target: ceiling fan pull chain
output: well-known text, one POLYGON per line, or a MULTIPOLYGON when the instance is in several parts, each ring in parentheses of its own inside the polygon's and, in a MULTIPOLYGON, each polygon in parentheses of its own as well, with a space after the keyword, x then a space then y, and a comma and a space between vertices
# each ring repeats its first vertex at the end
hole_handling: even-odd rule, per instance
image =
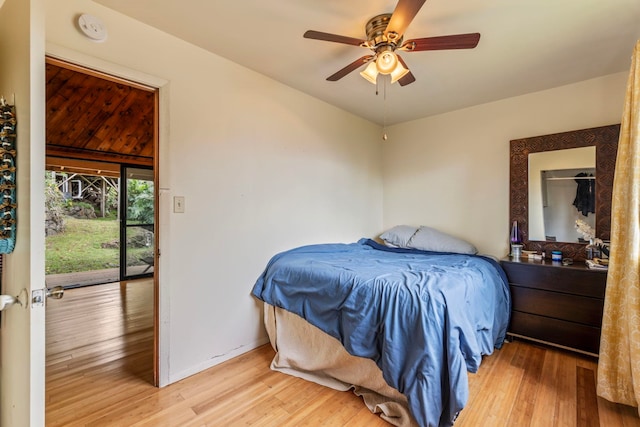
POLYGON ((382 76, 383 78, 383 131, 382 138, 385 142, 388 138, 386 131, 386 116, 387 110, 386 110, 387 88, 387 81, 389 80, 386 76, 382 76))

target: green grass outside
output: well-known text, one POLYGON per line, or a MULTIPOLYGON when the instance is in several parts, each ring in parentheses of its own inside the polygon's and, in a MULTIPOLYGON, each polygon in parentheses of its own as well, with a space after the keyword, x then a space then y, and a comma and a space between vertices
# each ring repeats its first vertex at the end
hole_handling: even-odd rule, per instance
MULTIPOLYGON (((65 217, 66 226, 65 232, 57 235, 46 237, 45 274, 57 274, 99 270, 119 267, 119 248, 104 248, 103 244, 111 244, 119 240, 119 221, 111 219, 79 219, 71 217, 65 217)), ((145 253, 151 253, 151 248, 136 248, 128 250, 130 264, 142 264, 137 260, 145 253)))

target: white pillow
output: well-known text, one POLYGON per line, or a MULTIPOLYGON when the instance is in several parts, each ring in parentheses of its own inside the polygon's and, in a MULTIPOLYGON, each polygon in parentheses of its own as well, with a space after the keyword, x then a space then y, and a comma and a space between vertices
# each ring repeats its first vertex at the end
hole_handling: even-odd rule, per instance
POLYGON ((406 248, 408 243, 411 238, 417 231, 419 227, 404 225, 398 225, 384 232, 380 237, 388 246, 406 248))
POLYGON ((477 250, 474 245, 466 241, 429 227, 421 226, 410 239, 406 247, 420 250, 442 252, 449 252, 465 254, 476 254, 477 250))

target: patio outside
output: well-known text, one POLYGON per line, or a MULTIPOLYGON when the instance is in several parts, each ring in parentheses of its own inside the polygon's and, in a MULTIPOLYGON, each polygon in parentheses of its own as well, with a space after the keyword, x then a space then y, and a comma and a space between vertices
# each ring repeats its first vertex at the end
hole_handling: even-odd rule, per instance
MULTIPOLYGON (((67 174, 48 171, 46 178, 46 188, 47 228, 45 262, 47 287, 60 286, 68 288, 120 281, 120 207, 118 190, 119 178, 67 174)), ((153 230, 147 230, 142 226, 127 234, 127 275, 153 273, 153 230)), ((128 211, 128 221, 137 221, 142 224, 153 222, 153 186, 142 180, 128 180, 127 195, 130 200, 128 211)))

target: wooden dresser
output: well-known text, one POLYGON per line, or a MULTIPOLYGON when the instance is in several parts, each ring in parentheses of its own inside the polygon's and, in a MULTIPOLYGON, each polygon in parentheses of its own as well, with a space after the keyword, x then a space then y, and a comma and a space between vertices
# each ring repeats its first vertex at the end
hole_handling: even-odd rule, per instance
POLYGON ((526 338, 574 350, 594 356, 598 355, 606 282, 606 271, 588 269, 581 261, 569 266, 563 266, 559 262, 543 261, 528 261, 526 257, 521 260, 506 258, 501 261, 509 281, 512 299, 512 311, 508 334, 517 337, 526 338))

